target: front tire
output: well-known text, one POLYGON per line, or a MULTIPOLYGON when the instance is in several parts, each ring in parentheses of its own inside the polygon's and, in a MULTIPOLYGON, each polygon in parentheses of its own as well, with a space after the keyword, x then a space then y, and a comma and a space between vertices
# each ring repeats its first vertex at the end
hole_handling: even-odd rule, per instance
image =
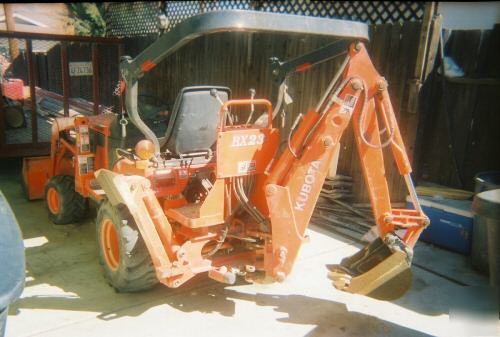
POLYGON ((45 186, 45 201, 49 219, 54 223, 59 225, 63 225, 77 222, 84 218, 87 210, 87 200, 82 195, 75 191, 74 177, 62 175, 58 175, 51 178, 45 186))
POLYGON ((97 239, 100 263, 103 267, 105 276, 108 282, 119 292, 136 292, 146 290, 155 286, 158 282, 156 275, 154 266, 148 251, 133 218, 130 214, 125 206, 113 207, 109 201, 104 201, 101 205, 98 212, 96 222, 97 239))

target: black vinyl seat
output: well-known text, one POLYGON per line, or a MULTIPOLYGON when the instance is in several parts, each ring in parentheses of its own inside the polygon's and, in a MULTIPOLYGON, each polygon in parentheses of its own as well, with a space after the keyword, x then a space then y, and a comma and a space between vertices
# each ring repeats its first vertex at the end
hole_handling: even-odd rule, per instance
POLYGON ((212 89, 216 89, 220 99, 225 103, 230 97, 231 91, 228 87, 208 86, 197 86, 193 87, 186 87, 182 89, 176 99, 170 118, 163 143, 169 151, 176 155, 181 156, 189 153, 210 150, 216 141, 218 124, 219 124, 219 113, 221 106, 220 102, 213 96, 209 94, 212 89))

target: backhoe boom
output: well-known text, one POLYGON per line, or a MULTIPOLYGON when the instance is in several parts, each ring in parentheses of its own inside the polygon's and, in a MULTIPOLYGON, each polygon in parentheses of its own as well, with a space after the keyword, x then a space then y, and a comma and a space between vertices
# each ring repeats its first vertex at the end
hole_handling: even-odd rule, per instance
MULTIPOLYGON (((399 171, 406 179, 411 194, 413 189, 410 178, 411 167, 390 102, 385 79, 379 75, 373 66, 364 45, 358 41, 349 47, 347 63, 337 83, 328 94, 324 103, 319 105, 320 110, 308 112, 291 139, 289 149, 283 153, 271 171, 266 190, 267 201, 273 230, 272 235, 274 264, 271 273, 276 279, 284 279, 290 272, 302 241, 328 171, 332 161, 335 147, 339 142, 345 130, 351 122, 367 188, 380 240, 396 240, 404 254, 398 254, 402 258, 389 257, 396 248, 395 242, 389 245, 389 249, 381 259, 392 260, 403 269, 411 262, 411 251, 424 227, 428 224, 428 218, 423 214, 416 198, 414 210, 400 209, 392 209, 384 168, 383 147, 390 146, 399 171), (401 239, 394 233, 401 230, 405 232, 401 239), (407 265, 401 263, 401 259, 407 260, 407 265), (385 134, 386 141, 380 138, 385 134)), ((358 276, 345 265, 341 270, 349 276, 358 276)), ((376 266, 372 264, 356 272, 365 273, 376 266)), ((365 262, 374 258, 370 254, 361 257, 365 262)), ((392 270, 390 277, 403 271, 392 270)), ((348 289, 348 285, 341 286, 348 289)))

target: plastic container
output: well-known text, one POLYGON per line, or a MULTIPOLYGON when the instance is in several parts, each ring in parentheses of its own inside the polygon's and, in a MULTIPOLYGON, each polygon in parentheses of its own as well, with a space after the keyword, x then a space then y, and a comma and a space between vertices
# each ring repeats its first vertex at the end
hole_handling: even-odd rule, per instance
MULTIPOLYGON (((473 215, 471 211, 471 201, 463 200, 456 200, 432 197, 419 197, 419 201, 423 211, 429 218, 431 223, 421 234, 421 240, 465 255, 469 255, 471 250, 473 223, 473 215)), ((411 199, 407 196, 408 207, 412 207, 411 203, 411 199)))
POLYGON ((497 189, 478 193, 474 198, 472 210, 473 209, 476 219, 486 226, 487 240, 488 263, 490 278, 490 284, 496 286, 500 284, 500 213, 500 189, 497 189))
MULTIPOLYGON (((474 218, 473 235, 472 242, 471 257, 472 263, 476 269, 485 274, 489 274, 487 239, 487 227, 485 221, 476 215, 474 218)), ((475 184, 475 193, 480 193, 486 191, 500 188, 500 171, 487 171, 478 173, 474 178, 475 184)))
POLYGON ((475 186, 474 192, 477 193, 494 189, 500 189, 500 171, 487 171, 485 172, 481 172, 477 174, 474 178, 475 186))

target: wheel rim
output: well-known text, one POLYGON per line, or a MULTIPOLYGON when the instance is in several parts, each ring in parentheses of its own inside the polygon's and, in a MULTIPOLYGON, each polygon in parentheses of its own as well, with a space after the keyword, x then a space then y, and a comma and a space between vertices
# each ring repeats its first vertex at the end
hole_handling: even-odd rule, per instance
POLYGON ((117 270, 120 260, 120 253, 118 235, 113 222, 109 219, 105 219, 102 226, 101 235, 101 240, 103 253, 105 261, 109 268, 113 270, 117 270))
POLYGON ((60 201, 59 194, 55 188, 54 187, 50 187, 47 192, 47 204, 49 209, 52 214, 58 214, 60 210, 60 201))

